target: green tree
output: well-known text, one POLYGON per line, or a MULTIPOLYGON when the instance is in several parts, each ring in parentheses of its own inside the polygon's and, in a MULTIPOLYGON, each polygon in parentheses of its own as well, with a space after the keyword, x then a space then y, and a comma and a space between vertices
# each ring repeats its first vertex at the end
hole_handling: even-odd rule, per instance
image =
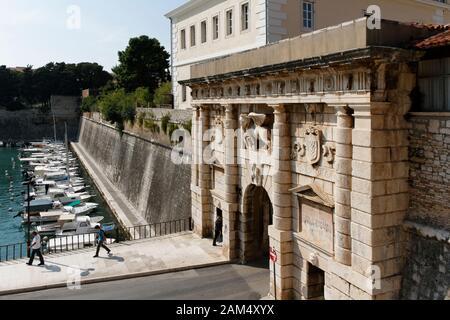
POLYGON ((91 112, 96 111, 97 98, 93 96, 88 96, 82 100, 81 109, 82 112, 91 112))
POLYGON ((117 125, 120 131, 123 131, 124 127, 124 122, 127 121, 134 122, 136 115, 136 110, 134 104, 134 99, 132 95, 126 93, 124 89, 119 89, 101 97, 100 98, 98 104, 100 110, 106 120, 112 123, 117 125))
POLYGON ((145 108, 149 106, 152 106, 152 96, 149 91, 148 88, 140 87, 139 89, 138 87, 134 93, 134 97, 138 107, 142 107, 145 108))
POLYGON ((170 80, 169 65, 169 54, 157 39, 146 37, 148 36, 142 36, 130 39, 128 47, 123 51, 119 51, 119 65, 112 69, 115 74, 119 85, 128 92, 134 92, 137 88, 142 87, 148 88, 150 93, 153 94, 160 83, 170 80))
POLYGON ((9 110, 18 110, 24 107, 20 101, 20 78, 17 72, 13 71, 9 69, 5 66, 0 66, 0 106, 6 107, 9 110))
POLYGON ((171 105, 172 103, 172 86, 171 82, 164 82, 155 92, 153 104, 157 106, 167 105, 171 105))

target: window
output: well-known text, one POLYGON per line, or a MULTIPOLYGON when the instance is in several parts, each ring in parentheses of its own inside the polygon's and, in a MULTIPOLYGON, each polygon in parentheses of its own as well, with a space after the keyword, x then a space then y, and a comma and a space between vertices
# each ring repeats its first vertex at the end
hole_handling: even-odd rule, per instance
POLYGON ((309 29, 313 29, 313 21, 314 9, 314 5, 312 2, 304 1, 303 4, 303 27, 309 29))
POLYGON ((190 41, 191 47, 195 46, 196 44, 196 30, 195 26, 191 26, 190 29, 190 41))
POLYGON ((213 40, 215 40, 219 38, 219 17, 218 15, 214 17, 213 16, 212 22, 212 26, 213 40))
POLYGON ((244 31, 249 29, 249 2, 242 4, 241 9, 241 30, 244 31))
POLYGON ((233 34, 233 10, 231 9, 226 12, 226 35, 228 36, 233 34))
POLYGON ((181 49, 186 49, 186 30, 184 29, 182 30, 181 31, 181 49))
POLYGON ((187 101, 187 89, 186 85, 182 85, 182 101, 185 102, 187 101))
POLYGON ((206 21, 202 21, 201 24, 201 41, 202 43, 206 43, 207 41, 207 25, 206 21))

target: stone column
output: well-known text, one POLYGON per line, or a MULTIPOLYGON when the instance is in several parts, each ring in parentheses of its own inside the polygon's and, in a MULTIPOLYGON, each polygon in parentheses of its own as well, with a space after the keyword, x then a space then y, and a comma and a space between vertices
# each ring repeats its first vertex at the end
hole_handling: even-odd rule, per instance
POLYGON ((203 152, 209 144, 209 141, 204 141, 204 134, 210 127, 209 107, 203 104, 199 109, 199 116, 195 130, 196 134, 195 142, 196 146, 194 153, 194 157, 198 162, 197 169, 198 167, 198 188, 196 188, 195 200, 197 207, 197 214, 193 217, 195 225, 195 232, 203 237, 207 237, 211 235, 212 231, 211 211, 212 205, 212 201, 210 193, 211 187, 211 169, 209 164, 206 164, 203 158, 203 152))
POLYGON ((225 121, 224 125, 225 133, 225 149, 224 178, 225 182, 224 199, 227 205, 223 208, 224 230, 223 240, 224 238, 223 248, 225 256, 231 260, 238 258, 238 253, 236 249, 238 238, 238 232, 236 224, 238 205, 238 199, 237 188, 239 184, 239 174, 237 162, 237 143, 236 130, 238 126, 237 112, 236 107, 230 104, 221 106, 225 109, 225 121))
MULTIPOLYGON (((291 161, 290 157, 291 151, 291 143, 290 128, 288 120, 288 114, 285 105, 271 105, 274 110, 274 116, 272 156, 272 186, 273 226, 269 227, 270 246, 276 250, 278 258, 276 265, 276 293, 277 299, 288 299, 292 298, 293 277, 293 254, 292 221, 292 195, 289 191, 292 187, 292 182, 291 161)), ((275 296, 273 272, 273 264, 271 264, 271 295, 275 296)))
POLYGON ((352 140, 353 118, 351 115, 351 110, 344 104, 339 106, 334 106, 337 112, 337 127, 335 130, 336 152, 335 171, 336 169, 335 192, 335 215, 334 219, 335 225, 335 260, 345 265, 351 265, 351 201, 352 179, 352 159, 353 153, 352 140))

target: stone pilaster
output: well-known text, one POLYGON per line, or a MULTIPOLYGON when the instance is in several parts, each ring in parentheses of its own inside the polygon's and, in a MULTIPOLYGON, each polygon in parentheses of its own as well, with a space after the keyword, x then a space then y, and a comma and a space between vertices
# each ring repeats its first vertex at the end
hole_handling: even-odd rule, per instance
POLYGON ((293 275, 293 250, 292 227, 292 195, 289 191, 292 186, 292 178, 290 154, 291 154, 291 141, 287 110, 285 105, 272 105, 274 112, 273 141, 272 152, 272 165, 273 225, 269 229, 270 245, 276 251, 279 258, 275 266, 276 280, 276 289, 274 285, 273 265, 271 265, 271 295, 275 297, 275 289, 277 299, 288 299, 292 298, 293 275))
POLYGON ((235 132, 238 126, 237 111, 233 109, 233 105, 222 105, 225 110, 225 120, 224 124, 225 134, 225 155, 224 172, 225 188, 223 196, 226 204, 226 208, 223 208, 224 228, 224 239, 223 248, 225 256, 232 260, 236 259, 239 253, 236 251, 238 238, 238 232, 236 225, 238 206, 238 198, 237 189, 239 182, 239 174, 237 162, 237 138, 235 132))
POLYGON ((195 227, 195 232, 204 237, 210 236, 212 231, 211 211, 212 203, 210 192, 211 188, 211 165, 206 163, 203 157, 203 152, 211 142, 209 141, 205 141, 205 133, 210 127, 209 106, 201 106, 199 109, 199 116, 196 129, 196 152, 198 164, 198 177, 197 179, 198 183, 197 194, 198 204, 197 213, 194 217, 195 227))
POLYGON ((351 257, 353 270, 373 280, 371 293, 372 297, 380 297, 397 296, 400 288, 403 261, 405 236, 402 230, 402 224, 409 206, 408 185, 409 170, 408 159, 408 137, 407 124, 402 114, 397 114, 398 109, 390 103, 373 102, 366 105, 351 106, 354 110, 355 128, 352 135, 353 153, 352 169, 351 218, 352 252, 351 257))
POLYGON ((336 171, 335 190, 335 216, 334 220, 335 224, 335 260, 345 265, 351 265, 351 201, 352 179, 352 158, 353 154, 352 139, 353 119, 351 110, 345 105, 341 106, 335 106, 337 113, 337 128, 335 129, 336 151, 336 156, 335 167, 336 171))

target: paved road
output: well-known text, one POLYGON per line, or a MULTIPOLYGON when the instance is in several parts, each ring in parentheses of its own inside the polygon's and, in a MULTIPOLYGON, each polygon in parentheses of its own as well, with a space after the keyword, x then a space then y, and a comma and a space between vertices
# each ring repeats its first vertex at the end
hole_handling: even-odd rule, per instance
POLYGON ((269 289, 269 271, 263 263, 257 263, 252 266, 228 265, 161 275, 142 278, 82 286, 81 290, 55 289, 30 293, 0 297, 0 300, 26 300, 30 299, 49 300, 175 300, 257 300, 268 295, 269 289))

